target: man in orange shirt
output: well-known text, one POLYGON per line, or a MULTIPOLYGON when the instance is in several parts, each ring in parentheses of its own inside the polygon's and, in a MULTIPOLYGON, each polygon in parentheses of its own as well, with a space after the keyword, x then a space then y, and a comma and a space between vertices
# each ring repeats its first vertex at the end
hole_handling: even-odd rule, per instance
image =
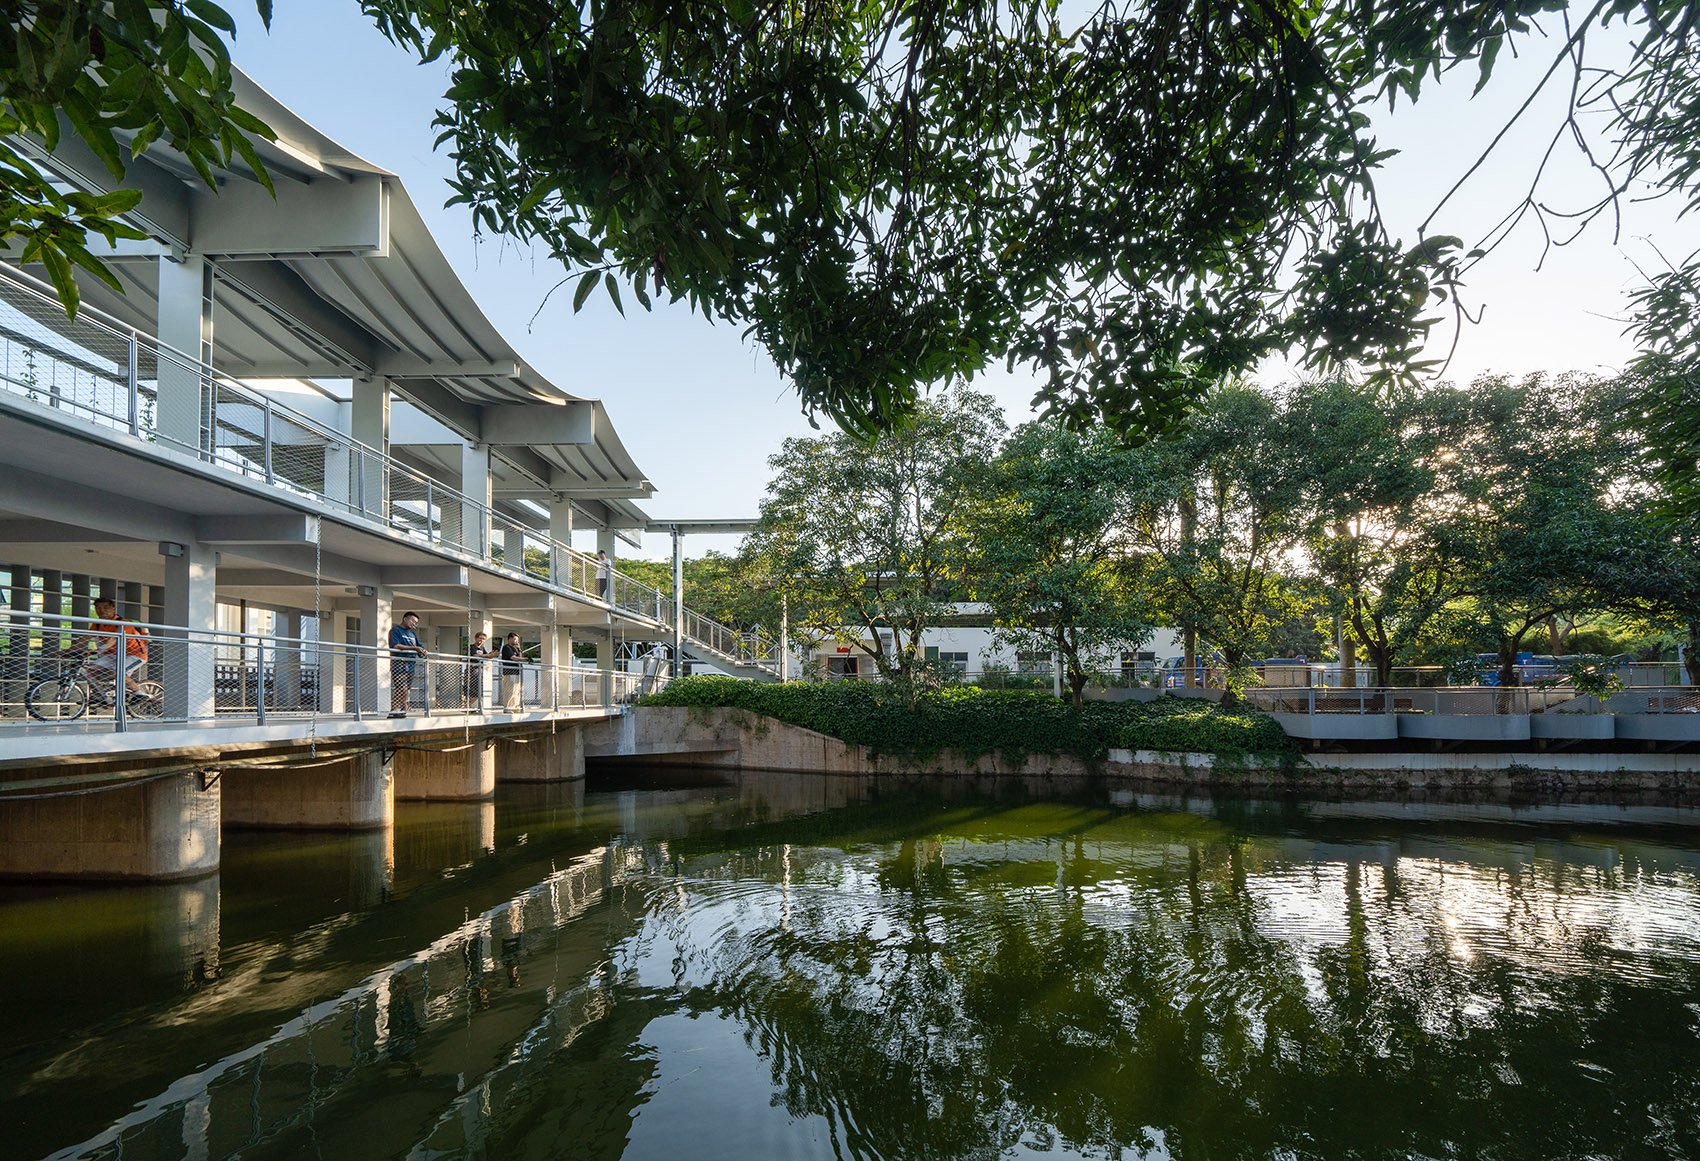
POLYGON ((118 617, 115 601, 103 598, 94 602, 95 613, 101 620, 90 627, 89 634, 79 640, 78 645, 83 647, 92 642, 97 648, 97 655, 87 668, 89 678, 115 688, 118 673, 122 671, 127 689, 135 690, 137 683, 134 673, 146 663, 148 656, 147 634, 144 629, 118 617), (121 639, 123 644, 121 661, 119 645, 121 639))

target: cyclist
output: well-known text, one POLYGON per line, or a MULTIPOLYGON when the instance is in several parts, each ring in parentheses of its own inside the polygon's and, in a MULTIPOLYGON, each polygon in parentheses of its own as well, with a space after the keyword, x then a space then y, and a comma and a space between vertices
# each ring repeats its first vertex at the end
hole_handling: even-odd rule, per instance
POLYGON ((118 672, 122 672, 127 690, 134 692, 138 684, 135 674, 148 660, 147 631, 141 627, 118 617, 116 603, 110 599, 100 598, 94 602, 95 613, 101 620, 90 627, 88 634, 78 640, 72 648, 84 649, 93 643, 98 653, 85 669, 92 687, 101 682, 107 690, 116 690, 118 672))

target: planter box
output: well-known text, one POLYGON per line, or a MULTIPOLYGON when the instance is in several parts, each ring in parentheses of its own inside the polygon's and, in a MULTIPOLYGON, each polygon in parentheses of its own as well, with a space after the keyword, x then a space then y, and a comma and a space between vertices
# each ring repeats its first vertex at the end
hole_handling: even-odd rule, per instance
POLYGON ((1397 716, 1388 713, 1356 714, 1297 714, 1277 713, 1271 715, 1291 737, 1320 740, 1390 740, 1400 736, 1397 716))
POLYGON ((1529 717, 1529 736, 1534 739, 1577 740, 1608 740, 1616 738, 1615 715, 1607 713, 1569 713, 1549 711, 1529 717))
POLYGON ((1452 741, 1512 742, 1529 740, 1531 736, 1531 717, 1526 715, 1397 714, 1398 737, 1452 741))

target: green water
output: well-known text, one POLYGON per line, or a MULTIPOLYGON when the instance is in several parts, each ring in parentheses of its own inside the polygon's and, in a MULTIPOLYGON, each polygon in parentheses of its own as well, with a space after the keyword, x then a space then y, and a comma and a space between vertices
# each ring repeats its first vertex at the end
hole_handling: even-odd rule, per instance
POLYGON ((938 796, 858 780, 768 776, 686 786, 647 780, 555 788, 468 806, 401 804, 394 833, 358 836, 227 834, 222 872, 191 884, 147 888, 11 887, 0 898, 0 1158, 264 1158, 839 1158, 1700 1158, 1700 816, 1672 811, 1407 809, 1094 796, 1043 802, 938 796))

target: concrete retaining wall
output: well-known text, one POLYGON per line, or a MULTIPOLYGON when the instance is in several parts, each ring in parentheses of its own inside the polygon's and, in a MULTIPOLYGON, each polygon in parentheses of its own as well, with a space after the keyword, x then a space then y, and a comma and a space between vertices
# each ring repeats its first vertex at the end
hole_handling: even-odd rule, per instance
POLYGON ((221 775, 223 821, 228 826, 253 828, 372 829, 390 826, 394 821, 393 764, 384 761, 380 753, 372 752, 320 765, 312 762, 270 770, 226 768, 221 775))
POLYGON ((1094 768, 1070 755, 1032 754, 1013 764, 993 753, 971 761, 951 750, 926 759, 873 754, 871 750, 741 710, 725 708, 638 707, 621 720, 588 728, 587 753, 590 760, 832 774, 915 774, 954 778, 1046 779, 1056 781, 1123 779, 1133 782, 1199 786, 1217 785, 1307 793, 1380 790, 1489 791, 1548 797, 1574 791, 1700 793, 1700 756, 1689 754, 1448 753, 1367 753, 1301 757, 1291 766, 1254 761, 1219 762, 1209 755, 1117 750, 1094 768))

